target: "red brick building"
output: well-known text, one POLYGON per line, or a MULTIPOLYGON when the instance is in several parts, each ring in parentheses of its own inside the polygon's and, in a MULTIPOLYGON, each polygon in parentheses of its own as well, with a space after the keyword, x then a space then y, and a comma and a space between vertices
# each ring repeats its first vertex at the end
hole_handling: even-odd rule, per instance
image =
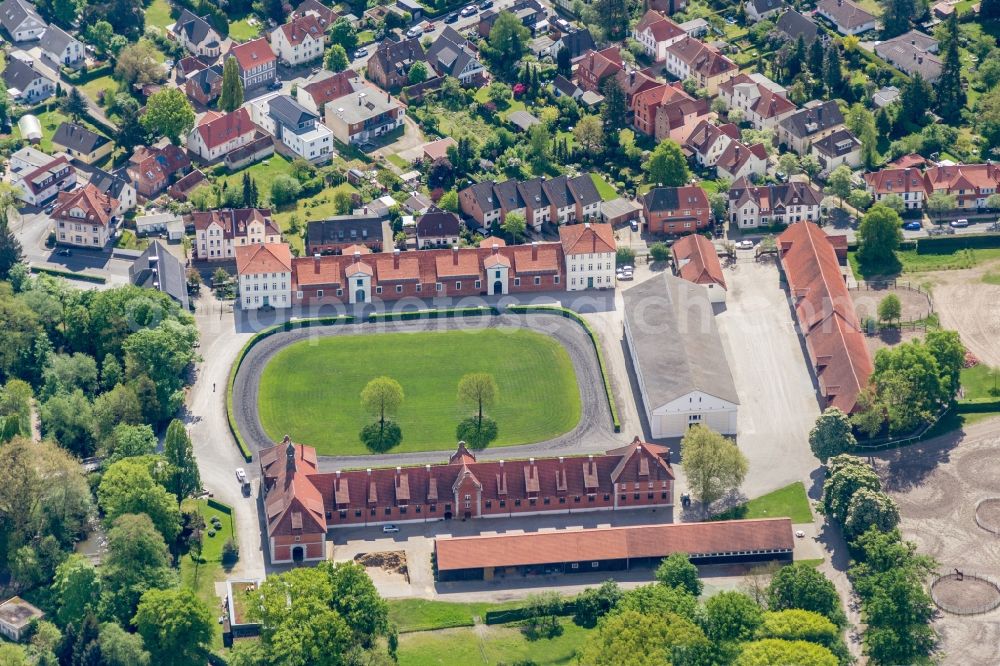
POLYGON ((662 506, 672 506, 674 474, 669 459, 669 449, 635 440, 630 444, 601 455, 480 462, 461 442, 446 464, 319 473, 315 449, 286 439, 283 443, 260 452, 271 563, 323 559, 327 529, 346 526, 494 517, 662 506))
POLYGON ((700 186, 687 185, 679 187, 662 187, 654 188, 640 198, 643 208, 643 213, 649 232, 657 234, 681 234, 692 233, 708 227, 710 223, 710 205, 706 194, 700 186))
POLYGON ((600 51, 590 50, 582 56, 576 70, 577 83, 584 91, 600 92, 604 81, 624 70, 624 65, 618 46, 612 46, 600 51))

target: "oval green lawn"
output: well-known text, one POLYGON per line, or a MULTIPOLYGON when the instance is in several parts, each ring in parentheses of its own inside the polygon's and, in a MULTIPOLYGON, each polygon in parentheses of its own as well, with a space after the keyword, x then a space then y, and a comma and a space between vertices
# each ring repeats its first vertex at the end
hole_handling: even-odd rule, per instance
POLYGON ((500 388, 497 404, 488 414, 498 422, 499 436, 493 447, 524 444, 547 440, 571 430, 580 421, 581 405, 574 369, 566 350, 556 341, 538 333, 519 329, 479 329, 468 331, 331 336, 294 343, 275 354, 262 373, 258 402, 261 424, 275 442, 288 434, 295 441, 315 446, 320 455, 363 455, 371 453, 357 438, 363 426, 373 419, 361 409, 360 394, 367 381, 384 374, 397 380, 404 390, 404 401, 396 419, 402 430, 403 442, 391 452, 442 450, 454 448, 456 425, 472 411, 457 402, 457 383, 468 372, 490 372, 500 388))

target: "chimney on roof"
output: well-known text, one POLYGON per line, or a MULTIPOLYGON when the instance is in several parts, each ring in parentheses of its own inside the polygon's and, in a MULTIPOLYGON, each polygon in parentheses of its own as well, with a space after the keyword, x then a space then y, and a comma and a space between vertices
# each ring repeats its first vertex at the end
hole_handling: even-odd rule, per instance
POLYGON ((585 222, 584 224, 584 228, 586 229, 590 229, 591 228, 591 224, 589 222, 585 222))
POLYGON ((360 261, 361 253, 359 250, 355 250, 353 254, 354 260, 356 261, 360 261))
POLYGON ((371 468, 366 468, 367 475, 370 476, 371 476, 372 470, 371 468))
POLYGON ((398 466, 396 468, 396 473, 397 475, 401 474, 401 468, 402 467, 398 466))
POLYGON ((393 265, 394 269, 399 269, 400 252, 400 248, 396 248, 393 252, 393 265))
POLYGON ((498 244, 494 242, 491 247, 493 254, 498 254, 499 245, 498 244))
POLYGON ((535 460, 534 457, 529 457, 529 463, 530 465, 534 465, 535 464, 535 460))
POLYGON ((336 470, 335 474, 338 479, 340 478, 341 474, 341 470, 336 470))
POLYGON ((452 247, 453 251, 452 255, 453 257, 453 265, 458 265, 459 255, 459 248, 456 244, 452 247))
POLYGON ((532 241, 531 245, 532 253, 532 261, 536 261, 538 256, 538 245, 537 241, 532 241))
POLYGON ((321 262, 321 256, 318 252, 314 254, 314 271, 319 274, 321 262))

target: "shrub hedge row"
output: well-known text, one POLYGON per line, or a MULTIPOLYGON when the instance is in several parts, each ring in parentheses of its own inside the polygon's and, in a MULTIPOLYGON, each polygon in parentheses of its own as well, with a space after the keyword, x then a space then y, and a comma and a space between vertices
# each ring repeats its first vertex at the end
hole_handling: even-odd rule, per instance
MULTIPOLYGON (((483 619, 484 623, 488 625, 503 624, 528 620, 531 616, 531 609, 526 607, 492 611, 487 611, 483 619)), ((577 612, 575 599, 563 600, 559 609, 555 614, 562 616, 572 615, 577 612)))
POLYGON ((1000 399, 994 398, 982 398, 978 399, 961 400, 956 403, 956 411, 959 413, 977 413, 1000 412, 1000 399))
POLYGON ((495 315, 499 314, 497 308, 481 306, 477 307, 423 310, 394 313, 388 312, 372 313, 368 314, 368 322, 385 321, 403 321, 423 319, 431 319, 495 315))
POLYGON ((566 318, 573 319, 582 326, 589 336, 597 355, 604 385, 607 399, 612 417, 614 432, 621 432, 621 426, 610 380, 603 355, 597 335, 586 321, 579 314, 572 310, 558 306, 536 305, 507 305, 507 311, 513 313, 522 313, 549 312, 559 314, 566 318))
POLYGON ((49 275, 99 284, 104 284, 108 281, 102 276, 84 273, 79 273, 37 266, 30 266, 31 273, 49 275))
POLYGON ((1000 234, 978 234, 960 235, 951 235, 922 238, 918 240, 916 249, 918 254, 948 254, 961 249, 977 249, 1000 248, 1000 234))
POLYGON ((66 80, 75 85, 84 84, 101 77, 111 75, 114 70, 114 66, 110 63, 93 68, 76 70, 66 67, 61 67, 61 74, 66 80))

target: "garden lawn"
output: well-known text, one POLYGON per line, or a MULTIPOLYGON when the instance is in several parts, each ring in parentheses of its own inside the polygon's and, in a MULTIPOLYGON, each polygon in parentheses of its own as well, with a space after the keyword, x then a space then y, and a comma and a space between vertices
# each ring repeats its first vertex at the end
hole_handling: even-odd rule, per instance
POLYGON ((576 663, 576 651, 581 646, 590 630, 579 627, 566 618, 559 618, 564 633, 552 639, 527 640, 517 625, 496 625, 404 634, 399 639, 399 666, 465 666, 528 663, 544 666, 576 663))
POLYGON ((244 173, 249 173, 258 186, 259 194, 262 200, 267 198, 270 194, 270 184, 278 174, 291 174, 291 160, 276 153, 269 158, 233 173, 227 174, 216 181, 221 186, 224 180, 228 187, 242 187, 244 173))
POLYGON ((259 24, 251 25, 246 18, 229 23, 229 37, 239 42, 247 41, 256 38, 260 32, 260 28, 259 24))
MULTIPOLYGON (((861 266, 855 251, 849 252, 849 261, 853 270, 856 275, 867 278, 897 275, 899 273, 914 273, 947 270, 968 269, 987 261, 1000 259, 1000 248, 982 248, 978 249, 958 249, 951 253, 937 254, 918 254, 916 250, 897 251, 896 255, 900 263, 898 271, 881 271, 861 266)), ((991 273, 982 279, 989 283, 991 273)), ((1000 281, 1000 276, 993 275, 992 279, 1000 281)))
POLYGON ((591 171, 590 176, 598 193, 601 197, 603 201, 609 201, 617 198, 618 195, 615 189, 608 183, 604 177, 591 171))
POLYGON ((784 517, 790 517, 793 523, 807 523, 812 522, 813 518, 803 482, 796 482, 792 484, 733 508, 714 517, 713 520, 750 519, 784 517))
POLYGON ((990 392, 1000 388, 1000 369, 994 369, 982 363, 972 367, 961 369, 960 380, 965 399, 988 399, 996 397, 990 392))
POLYGON ((389 618, 397 627, 400 633, 434 630, 474 625, 474 617, 484 618, 487 612, 525 606, 523 601, 514 601, 502 603, 475 602, 471 603, 460 603, 411 598, 407 599, 389 600, 389 618))
MULTIPOLYGON (((62 123, 71 120, 68 116, 64 114, 56 108, 54 102, 49 105, 52 110, 37 114, 41 127, 43 135, 38 147, 43 152, 51 154, 53 151, 52 139, 57 129, 62 123)), ((99 134, 104 134, 99 129, 83 120, 80 123, 99 134)), ((18 137, 19 133, 16 122, 14 123, 13 132, 13 136, 18 137)))
POLYGON ((119 87, 118 82, 110 75, 99 77, 77 87, 87 96, 96 103, 98 103, 100 91, 106 91, 108 99, 119 91, 119 87))
MULTIPOLYGON (((220 600, 215 591, 215 583, 226 579, 226 574, 221 563, 222 547, 226 540, 234 537, 232 515, 209 506, 207 500, 186 500, 184 506, 186 508, 194 504, 206 522, 206 528, 203 533, 201 561, 196 561, 191 554, 185 554, 180 559, 180 577, 181 585, 190 589, 214 611, 219 607, 220 600), (211 527, 212 516, 218 516, 223 527, 212 537, 208 537, 208 531, 211 527)), ((222 647, 221 625, 218 625, 213 634, 212 648, 217 649, 222 647)))
POLYGON ((290 207, 285 208, 273 215, 273 219, 279 226, 293 249, 298 250, 300 255, 304 247, 304 240, 302 234, 308 221, 326 218, 337 214, 334 201, 334 195, 339 191, 344 191, 350 194, 357 193, 357 189, 352 185, 345 182, 335 187, 325 189, 313 196, 297 201, 294 209, 290 207), (298 231, 291 231, 293 215, 297 217, 298 231))
POLYGON ((165 36, 167 26, 175 22, 171 15, 171 8, 168 0, 154 0, 145 10, 145 18, 147 26, 154 26, 162 30, 165 36))
POLYGON ((575 374, 568 353, 554 339, 523 329, 478 329, 470 331, 333 336, 293 344, 277 353, 262 372, 258 402, 261 424, 275 442, 288 433, 297 441, 314 446, 321 455, 362 455, 371 453, 359 440, 360 429, 375 420, 360 407, 360 392, 375 377, 386 375, 401 383, 405 398, 395 420, 402 430, 402 442, 392 453, 453 449, 456 425, 474 411, 457 403, 457 385, 462 376, 471 372, 491 372, 499 387, 498 404, 487 413, 498 422, 499 436, 492 446, 506 446, 543 441, 565 433, 578 424, 581 408, 575 374))

